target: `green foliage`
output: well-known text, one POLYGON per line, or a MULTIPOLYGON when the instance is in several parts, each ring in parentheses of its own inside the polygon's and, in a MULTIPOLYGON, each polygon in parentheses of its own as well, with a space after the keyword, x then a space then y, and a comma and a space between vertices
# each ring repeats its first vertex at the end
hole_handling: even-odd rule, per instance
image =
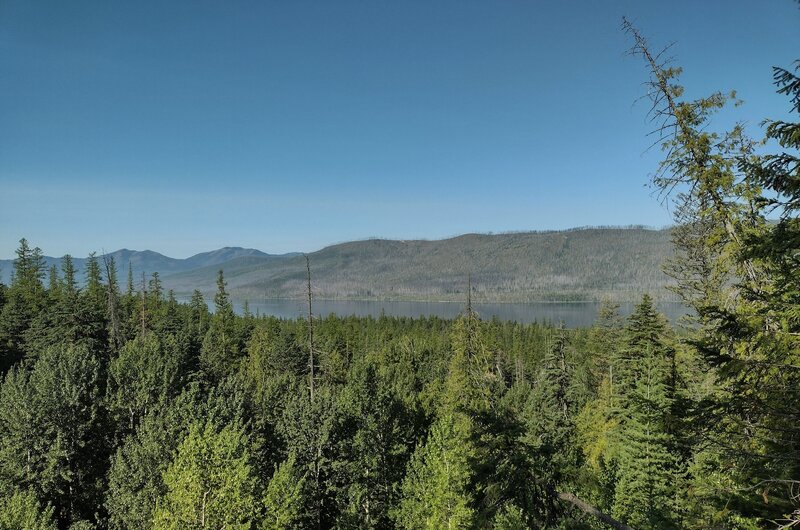
MULTIPOLYGON (((706 392, 695 420, 708 431, 702 444, 696 443, 702 462, 726 461, 726 471, 706 501, 731 514, 726 520, 760 521, 783 519, 787 513, 794 513, 787 524, 797 522, 798 497, 792 492, 800 475, 800 430, 797 425, 800 378, 796 354, 800 349, 798 250, 800 246, 797 214, 800 176, 797 149, 800 124, 783 121, 767 122, 767 150, 777 143, 780 152, 760 155, 757 142, 749 138, 739 123, 728 131, 714 132, 712 116, 736 96, 719 93, 692 101, 683 100, 683 89, 677 79, 681 71, 659 62, 639 33, 626 21, 625 26, 635 39, 634 53, 644 58, 651 73, 650 94, 666 155, 653 183, 674 203, 679 227, 673 232, 677 255, 667 270, 676 279, 676 291, 696 312, 697 329, 691 345, 716 377, 714 392, 706 392)), ((779 93, 789 96, 792 112, 799 112, 800 81, 794 72, 776 67, 775 80, 779 93)), ((707 486, 701 475, 692 479, 707 486)))
POLYGON ((109 375, 107 405, 112 418, 119 429, 123 432, 133 432, 141 419, 162 402, 171 398, 179 392, 183 384, 184 359, 180 347, 172 336, 162 341, 156 334, 146 334, 126 343, 116 357, 111 360, 108 371, 109 375))
POLYGON ((303 496, 305 501, 303 525, 307 527, 327 527, 335 524, 336 514, 336 498, 331 482, 334 475, 333 462, 336 451, 335 429, 337 417, 336 397, 329 387, 319 387, 316 392, 312 401, 306 387, 288 398, 277 430, 286 443, 286 453, 294 457, 299 470, 305 477, 305 488, 303 496))
POLYGON ((163 479, 163 474, 171 463, 178 446, 186 436, 191 425, 199 419, 212 416, 221 423, 239 415, 229 410, 238 408, 233 399, 219 406, 215 397, 201 395, 198 385, 191 385, 169 403, 160 403, 143 418, 134 432, 123 439, 112 458, 105 504, 109 515, 109 529, 148 529, 152 527, 153 513, 158 502, 167 492, 163 479))
POLYGON ((42 282, 45 266, 41 251, 38 247, 33 249, 29 247, 27 240, 23 238, 16 252, 17 257, 14 261, 14 272, 13 279, 5 294, 5 300, 0 317, 0 373, 4 373, 26 354, 25 334, 32 321, 45 305, 47 300, 42 282))
POLYGON ((151 414, 143 420, 135 434, 127 437, 112 458, 105 504, 109 515, 109 528, 114 529, 146 530, 152 528, 153 513, 158 501, 166 492, 162 476, 171 459, 175 436, 181 434, 175 432, 175 424, 164 423, 157 415, 151 414))
POLYGON ((235 372, 241 359, 242 343, 237 327, 237 323, 229 297, 225 289, 226 285, 222 270, 218 274, 217 286, 218 290, 215 296, 215 311, 212 317, 210 326, 204 338, 200 358, 200 365, 205 374, 213 380, 217 381, 235 372))
POLYGON ((191 426, 188 434, 179 446, 174 460, 164 473, 164 481, 167 491, 155 511, 153 529, 197 529, 211 527, 246 530, 250 528, 256 513, 255 482, 249 460, 248 441, 243 430, 235 425, 228 425, 220 429, 209 421, 204 425, 196 423, 191 426))
POLYGON ((302 514, 304 505, 303 496, 305 485, 305 477, 299 473, 294 458, 291 457, 277 467, 266 488, 263 500, 263 516, 261 526, 262 530, 288 530, 302 528, 302 514))
POLYGON ((403 403, 392 394, 388 385, 378 374, 378 367, 373 359, 366 359, 352 368, 349 380, 339 398, 339 411, 336 429, 337 449, 337 462, 334 466, 339 482, 339 502, 343 516, 349 526, 360 528, 383 528, 390 524, 389 511, 396 503, 398 495, 397 486, 402 479, 411 450, 412 435, 408 413, 403 403))
POLYGON ((82 517, 91 518, 94 514, 94 502, 100 497, 104 487, 105 463, 108 455, 105 418, 102 406, 101 377, 101 364, 93 354, 81 348, 50 349, 42 353, 30 370, 23 366, 13 367, 0 388, 0 479, 20 487, 32 489, 37 495, 55 506, 60 519, 74 521, 82 517))
POLYGON ((472 507, 473 497, 470 488, 473 479, 472 462, 477 452, 471 441, 472 426, 468 417, 458 414, 448 414, 436 421, 425 444, 418 447, 413 456, 402 486, 402 499, 395 513, 395 521, 399 527, 411 529, 472 528, 476 521, 476 514, 472 507))
POLYGON ((33 492, 16 490, 12 492, 4 492, 0 498, 0 530, 56 530, 56 525, 53 516, 54 509, 50 505, 42 507, 33 492))
POLYGON ((495 530, 525 530, 529 528, 528 522, 522 510, 513 504, 506 504, 498 513, 493 520, 492 529, 495 530))

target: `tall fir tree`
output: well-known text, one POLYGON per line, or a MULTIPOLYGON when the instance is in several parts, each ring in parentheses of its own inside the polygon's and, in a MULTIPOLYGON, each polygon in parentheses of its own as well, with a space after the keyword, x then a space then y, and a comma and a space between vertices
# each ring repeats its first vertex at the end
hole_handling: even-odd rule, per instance
POLYGON ((232 305, 226 289, 226 284, 222 270, 219 270, 217 281, 217 291, 215 295, 215 311, 211 319, 209 328, 204 338, 200 358, 201 368, 210 379, 215 381, 235 372, 242 358, 242 346, 232 305))
POLYGON ((42 310, 46 305, 45 289, 42 281, 45 271, 45 265, 41 251, 38 247, 31 249, 26 239, 22 238, 16 253, 17 257, 14 261, 14 272, 12 281, 6 293, 6 301, 0 314, 0 373, 5 373, 8 369, 25 356, 27 350, 25 342, 25 335, 33 320, 42 310))

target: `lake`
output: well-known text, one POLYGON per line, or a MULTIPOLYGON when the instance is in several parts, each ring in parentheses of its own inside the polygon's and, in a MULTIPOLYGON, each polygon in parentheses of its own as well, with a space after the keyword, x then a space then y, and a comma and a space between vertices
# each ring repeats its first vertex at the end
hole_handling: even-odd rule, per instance
MULTIPOLYGON (((489 320, 495 317, 507 321, 515 321, 523 323, 547 322, 571 328, 592 326, 600 306, 600 302, 535 302, 533 303, 476 303, 472 306, 482 319, 489 320)), ((432 315, 447 319, 455 318, 464 308, 464 304, 456 302, 369 301, 335 300, 315 300, 313 306, 314 316, 323 317, 333 313, 339 316, 370 316, 377 317, 381 315, 415 318, 432 315)), ((249 302, 250 312, 260 314, 292 319, 305 316, 307 312, 307 302, 300 300, 278 299, 269 299, 258 302, 249 302)), ((686 307, 676 302, 657 303, 657 309, 674 322, 689 312, 686 307)), ((635 303, 621 303, 619 312, 624 316, 629 315, 633 310, 635 303)), ((242 304, 235 304, 236 311, 241 314, 242 304)))

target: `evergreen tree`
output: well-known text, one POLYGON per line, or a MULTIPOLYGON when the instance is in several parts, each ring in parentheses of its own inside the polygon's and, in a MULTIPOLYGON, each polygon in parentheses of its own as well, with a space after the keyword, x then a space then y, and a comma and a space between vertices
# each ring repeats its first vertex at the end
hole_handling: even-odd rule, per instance
POLYGON ((103 490, 107 452, 106 426, 101 405, 101 366, 96 357, 83 348, 49 349, 40 354, 32 369, 17 367, 10 371, 0 389, 0 479, 21 488, 32 489, 38 497, 51 503, 56 509, 56 515, 63 524, 93 517, 103 490))
POLYGON ((672 404, 667 373, 662 361, 652 354, 642 358, 640 376, 628 398, 628 415, 621 431, 619 470, 614 498, 613 515, 636 528, 656 530, 676 528, 674 499, 675 493, 676 461, 669 449, 674 445, 664 422, 672 404))
POLYGON ((303 526, 307 528, 327 528, 335 525, 337 515, 335 493, 329 486, 331 478, 334 474, 332 463, 335 453, 336 399, 329 387, 320 387, 312 400, 306 388, 288 397, 278 429, 280 435, 286 442, 286 452, 295 458, 298 471, 305 476, 305 489, 303 493, 305 504, 303 511, 303 526))
POLYGON ((167 491, 163 481, 163 474, 171 463, 175 450, 188 433, 189 427, 194 421, 206 415, 197 386, 192 386, 170 402, 154 408, 142 419, 135 432, 123 438, 111 460, 108 486, 105 502, 109 517, 109 528, 113 530, 151 530, 153 523, 153 515, 157 504, 167 491))
POLYGON ((57 266, 54 264, 50 266, 48 274, 48 285, 47 292, 49 301, 56 301, 59 297, 60 285, 60 281, 58 275, 58 271, 57 266))
MULTIPOLYGON (((648 85, 655 115, 659 120, 659 141, 667 151, 653 182, 675 205, 677 227, 674 237, 677 253, 666 271, 676 279, 676 291, 696 313, 697 332, 691 341, 717 379, 717 388, 699 406, 701 424, 711 428, 704 445, 715 449, 716 456, 706 451, 702 458, 707 462, 727 462, 726 472, 717 478, 717 484, 731 485, 728 491, 718 491, 706 500, 729 512, 727 521, 758 518, 776 520, 793 511, 787 525, 797 523, 800 501, 794 492, 800 472, 800 452, 797 403, 800 398, 800 372, 797 368, 797 352, 800 347, 798 266, 797 256, 800 242, 797 213, 800 203, 799 124, 786 121, 767 122, 767 140, 775 140, 783 152, 764 155, 755 150, 757 143, 748 137, 739 123, 728 131, 714 132, 710 118, 736 96, 718 93, 692 101, 683 100, 684 89, 677 80, 681 70, 659 61, 639 32, 626 20, 624 26, 634 39, 633 53, 643 58, 651 74, 648 85)), ((774 68, 774 79, 779 93, 790 97, 791 112, 800 112, 800 77, 785 68, 774 68)))
POLYGON ((97 255, 93 252, 88 257, 86 263, 86 283, 85 294, 90 304, 100 312, 105 306, 105 290, 103 286, 101 269, 97 255))
POLYGON ((189 305, 191 312, 191 323, 190 332, 192 336, 199 337, 199 341, 201 342, 207 331, 208 327, 209 315, 208 308, 202 293, 198 290, 194 290, 189 305))
POLYGON ((408 414, 402 402, 393 396, 386 383, 379 378, 377 366, 368 359, 355 366, 351 373, 349 382, 342 392, 339 403, 341 413, 338 421, 336 438, 339 442, 337 460, 334 464, 335 471, 339 476, 339 503, 343 514, 339 524, 360 528, 383 528, 390 526, 389 511, 396 504, 397 498, 396 486, 402 479, 411 450, 410 442, 412 434, 408 414))
POLYGON ((563 509, 557 501, 557 493, 565 489, 571 490, 580 458, 577 450, 575 436, 575 413, 576 406, 567 349, 568 341, 565 333, 562 329, 551 347, 547 350, 527 401, 523 414, 525 425, 524 441, 532 461, 532 476, 528 479, 533 483, 532 499, 528 502, 530 514, 542 525, 550 526, 555 524, 563 509))
POLYGON ((651 298, 645 295, 629 318, 625 331, 626 343, 619 365, 622 408, 619 413, 621 427, 618 433, 619 466, 614 496, 613 515, 634 527, 646 529, 672 528, 676 526, 674 499, 675 495, 674 484, 678 471, 677 462, 673 452, 675 448, 675 436, 673 422, 675 371, 674 350, 667 341, 665 320, 654 309, 651 298))
POLYGON ((521 509, 512 504, 506 504, 498 513, 493 520, 492 529, 495 530, 527 530, 529 526, 527 518, 521 509))
POLYGON ((159 274, 157 271, 152 273, 151 278, 149 282, 149 291, 151 298, 151 306, 154 308, 158 307, 163 297, 163 289, 159 274))
POLYGON ((201 367, 205 374, 213 380, 219 380, 236 371, 241 360, 241 353, 242 349, 232 305, 225 289, 226 283, 221 269, 218 274, 217 285, 217 292, 215 296, 215 312, 211 319, 210 326, 204 338, 200 358, 201 367))
POLYGON ((173 338, 163 340, 153 333, 137 337, 124 345, 117 356, 111 360, 108 371, 109 375, 107 405, 111 416, 120 432, 132 433, 141 419, 163 402, 168 401, 177 394, 183 385, 185 374, 185 361, 179 346, 173 338))
POLYGON ((44 307, 46 303, 45 291, 42 281, 46 267, 39 247, 33 249, 29 247, 27 240, 23 238, 20 242, 20 246, 16 251, 17 257, 14 261, 14 273, 12 282, 5 295, 6 301, 0 314, 0 373, 4 373, 26 354, 25 334, 34 319, 44 307))
POLYGON ((78 286, 76 278, 76 272, 72 258, 69 254, 65 254, 62 259, 63 289, 65 296, 76 296, 78 291, 78 286))
POLYGON ((134 284, 133 269, 129 260, 128 265, 127 284, 126 295, 130 298, 135 297, 135 288, 134 284))
POLYGON ((106 274, 106 318, 108 322, 108 330, 109 344, 113 350, 117 350, 122 344, 123 340, 120 318, 120 297, 117 276, 116 262, 113 256, 103 256, 106 274))
POLYGON ((40 351, 56 347, 80 346, 97 353, 104 351, 107 345, 106 341, 108 336, 105 311, 94 304, 86 303, 86 298, 77 287, 74 265, 71 256, 65 255, 62 259, 63 280, 59 298, 38 314, 31 324, 25 335, 29 348, 26 356, 34 360, 40 351))

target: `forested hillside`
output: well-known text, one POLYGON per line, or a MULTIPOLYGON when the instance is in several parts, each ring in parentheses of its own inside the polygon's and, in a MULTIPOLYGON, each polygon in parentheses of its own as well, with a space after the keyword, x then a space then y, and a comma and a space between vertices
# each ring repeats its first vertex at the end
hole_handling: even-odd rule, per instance
MULTIPOLYGON (((652 230, 641 228, 591 228, 565 231, 512 233, 491 235, 471 234, 438 241, 411 240, 407 241, 370 240, 338 244, 310 254, 318 296, 322 298, 445 300, 463 300, 465 293, 467 275, 472 275, 478 299, 490 301, 597 300, 605 297, 630 301, 649 291, 662 299, 670 295, 663 287, 670 281, 662 272, 662 265, 671 254, 669 230, 652 230)), ((244 257, 224 265, 232 295, 239 299, 280 298, 300 298, 304 292, 303 257, 265 262, 244 257)), ((165 282, 178 292, 186 292, 197 287, 210 293, 216 268, 211 267, 168 277, 165 282)))
MULTIPOLYGON (((221 266, 235 259, 245 257, 257 257, 265 260, 276 259, 293 256, 293 254, 285 255, 271 255, 257 250, 238 247, 227 247, 216 250, 197 254, 185 259, 177 259, 149 250, 139 251, 123 249, 97 256, 100 260, 113 258, 115 263, 119 265, 121 273, 126 273, 129 269, 137 273, 139 278, 144 274, 149 277, 154 271, 163 276, 171 273, 182 272, 209 266, 221 266)), ((76 269, 76 278, 82 282, 86 279, 85 275, 87 258, 81 258, 71 257, 76 269)), ((4 275, 7 281, 13 269, 13 260, 0 260, 0 275, 4 275)), ((44 264, 47 269, 53 266, 59 267, 63 258, 59 257, 43 256, 44 264)))
MULTIPOLYGON (((672 254, 670 231, 632 227, 627 228, 588 228, 563 231, 527 232, 504 234, 470 234, 443 240, 419 240, 399 241, 375 239, 337 244, 309 254, 313 266, 317 297, 328 299, 440 300, 456 301, 464 299, 468 275, 472 275, 476 300, 510 302, 614 299, 620 301, 634 301, 649 292, 657 299, 675 299, 665 286, 671 282, 661 269, 672 254)), ((118 251, 108 256, 114 257, 122 276, 132 267, 134 283, 141 284, 141 276, 158 272, 165 287, 174 290, 178 298, 188 298, 195 289, 213 296, 217 270, 224 269, 231 295, 236 302, 257 301, 266 298, 300 298, 305 295, 304 258, 301 254, 269 255, 250 249, 221 249, 180 261, 151 252, 118 251)), ((46 266, 58 263, 56 258, 45 258, 46 266)), ((85 260, 76 260, 76 266, 82 266, 85 260)), ((11 268, 11 261, 5 263, 6 271, 11 268)))

